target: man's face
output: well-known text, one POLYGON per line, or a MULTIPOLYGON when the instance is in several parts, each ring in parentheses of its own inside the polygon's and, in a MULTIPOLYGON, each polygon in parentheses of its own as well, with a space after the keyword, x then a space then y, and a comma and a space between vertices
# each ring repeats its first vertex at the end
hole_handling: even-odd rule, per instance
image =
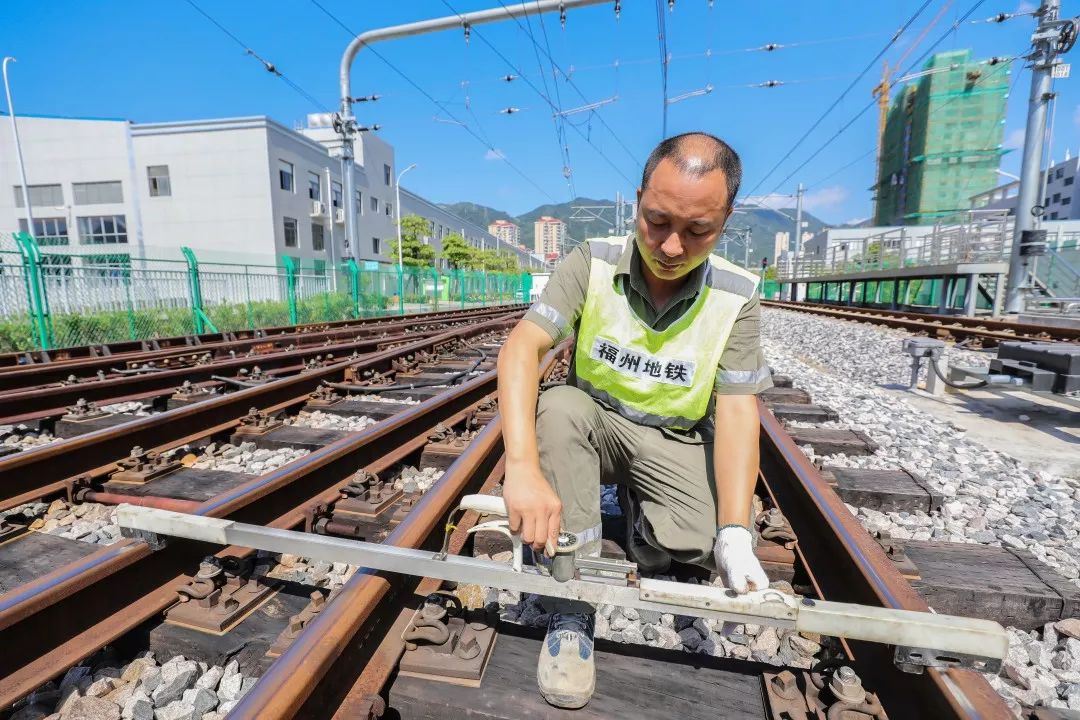
POLYGON ((655 169, 645 190, 638 190, 637 239, 639 253, 648 270, 660 280, 675 280, 685 276, 706 260, 721 235, 731 209, 728 205, 728 189, 725 175, 720 169, 698 177, 683 172, 670 160, 664 159, 655 169))

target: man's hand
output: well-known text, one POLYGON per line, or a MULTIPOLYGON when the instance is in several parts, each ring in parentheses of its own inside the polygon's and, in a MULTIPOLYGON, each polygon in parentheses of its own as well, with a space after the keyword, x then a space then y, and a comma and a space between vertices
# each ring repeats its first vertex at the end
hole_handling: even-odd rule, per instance
POLYGON ((740 594, 753 590, 762 590, 769 587, 769 580, 753 552, 751 534, 747 528, 739 526, 728 526, 719 531, 714 546, 714 557, 717 568, 726 587, 740 594))
POLYGON ((546 545, 555 546, 560 528, 562 506, 560 500, 535 463, 508 464, 503 489, 503 498, 507 507, 510 532, 519 534, 523 543, 532 546, 535 551, 542 551, 546 545))

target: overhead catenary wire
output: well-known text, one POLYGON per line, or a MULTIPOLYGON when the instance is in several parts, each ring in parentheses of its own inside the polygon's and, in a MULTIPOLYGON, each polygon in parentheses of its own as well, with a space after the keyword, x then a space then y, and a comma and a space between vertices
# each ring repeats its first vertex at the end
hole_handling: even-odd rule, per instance
MULTIPOLYGON (((577 93, 586 104, 592 102, 584 93, 572 78, 570 73, 566 72, 558 63, 551 54, 539 46, 533 38, 533 44, 539 51, 544 52, 553 67, 577 93)), ((610 127, 601 114, 593 112, 593 115, 631 159, 639 171, 643 165, 637 155, 632 151, 615 131, 610 127)), ((619 89, 618 85, 619 79, 618 72, 619 62, 617 59, 614 65, 616 72, 616 81, 615 96, 617 99, 619 89)), ((616 15, 617 33, 621 28, 619 6, 617 2, 616 7, 616 15)), ((512 17, 520 30, 524 33, 525 29, 518 18, 512 17)), ((500 4, 504 9, 508 9, 504 2, 500 0, 500 4)))
MULTIPOLYGON (((467 124, 460 120, 442 103, 436 99, 408 75, 389 60, 372 45, 366 45, 365 47, 418 92, 447 115, 454 124, 458 124, 471 136, 481 144, 496 157, 503 162, 553 203, 559 203, 554 197, 531 177, 509 160, 504 153, 487 142, 474 130, 467 124)), ((334 14, 327 9, 317 0, 309 0, 313 4, 344 30, 352 36, 357 37, 356 33, 334 14)))
MULTIPOLYGON (((537 94, 546 102, 552 112, 557 112, 558 109, 553 100, 523 74, 521 70, 482 33, 474 27, 472 33, 482 41, 517 75, 537 94)), ((568 123, 605 162, 628 183, 635 183, 598 147, 590 139, 580 128, 572 123, 568 123)), ((448 0, 441 0, 455 15, 461 15, 448 0)), ((310 0, 314 3, 318 0, 310 0)))
MULTIPOLYGON (((858 111, 853 117, 831 136, 800 164, 779 182, 768 194, 772 194, 776 192, 853 125, 860 118, 877 103, 875 99, 858 111)), ((951 28, 947 30, 904 70, 897 73, 894 77, 901 77, 909 73, 914 68, 942 42, 946 39, 956 26, 969 18, 986 0, 977 0, 962 17, 957 20, 951 28)), ((942 104, 944 105, 951 103, 954 99, 942 104)))
POLYGON ((190 6, 244 50, 246 54, 254 58, 269 72, 282 80, 292 89, 316 107, 328 112, 327 106, 318 100, 310 93, 286 75, 273 63, 267 60, 254 51, 251 47, 204 10, 192 0, 185 0, 190 6))
MULTIPOLYGON (((886 44, 871 60, 859 74, 809 127, 799 138, 789 150, 785 152, 770 170, 748 191, 746 195, 753 195, 793 154, 802 144, 821 124, 830 113, 842 102, 858 83, 877 63, 930 4, 932 0, 925 0, 909 18, 892 36, 886 44)), ((860 115, 866 112, 872 104, 860 112, 860 115)))
POLYGON ((668 93, 668 74, 670 57, 668 51, 667 42, 666 17, 663 7, 663 0, 656 0, 656 8, 658 39, 660 58, 662 101, 662 111, 661 138, 667 138, 668 93))

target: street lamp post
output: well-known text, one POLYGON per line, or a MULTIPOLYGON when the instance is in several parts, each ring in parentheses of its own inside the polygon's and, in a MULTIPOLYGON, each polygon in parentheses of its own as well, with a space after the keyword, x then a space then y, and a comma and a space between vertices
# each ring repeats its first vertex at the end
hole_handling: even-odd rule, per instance
POLYGON ((403 263, 402 217, 401 211, 400 189, 401 179, 406 173, 415 168, 417 164, 413 163, 401 171, 397 177, 396 188, 396 204, 397 226, 398 252, 398 290, 400 314, 405 315, 404 298, 403 263))
POLYGON ((15 112, 14 110, 8 77, 8 63, 17 61, 13 56, 5 56, 2 62, 2 69, 6 98, 20 177, 22 195, 27 215, 27 227, 30 235, 34 236, 34 224, 26 177, 25 168, 18 132, 15 112))

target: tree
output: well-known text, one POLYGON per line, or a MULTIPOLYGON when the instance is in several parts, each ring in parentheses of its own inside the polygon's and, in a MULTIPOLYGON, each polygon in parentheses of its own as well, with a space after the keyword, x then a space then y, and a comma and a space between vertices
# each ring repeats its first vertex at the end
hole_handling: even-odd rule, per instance
POLYGON ((442 257, 452 269, 472 269, 476 261, 475 256, 478 251, 469 244, 461 234, 451 232, 442 239, 442 257))
MULTIPOLYGON (((402 241, 402 262, 405 266, 414 267, 431 267, 435 258, 435 251, 432 246, 424 243, 422 239, 429 229, 428 221, 418 215, 407 215, 400 220, 402 241)), ((389 245, 388 257, 391 263, 396 265, 398 261, 398 238, 393 238, 389 245)))
POLYGON ((767 267, 763 275, 763 280, 770 280, 775 281, 777 278, 777 269, 775 265, 767 267))

